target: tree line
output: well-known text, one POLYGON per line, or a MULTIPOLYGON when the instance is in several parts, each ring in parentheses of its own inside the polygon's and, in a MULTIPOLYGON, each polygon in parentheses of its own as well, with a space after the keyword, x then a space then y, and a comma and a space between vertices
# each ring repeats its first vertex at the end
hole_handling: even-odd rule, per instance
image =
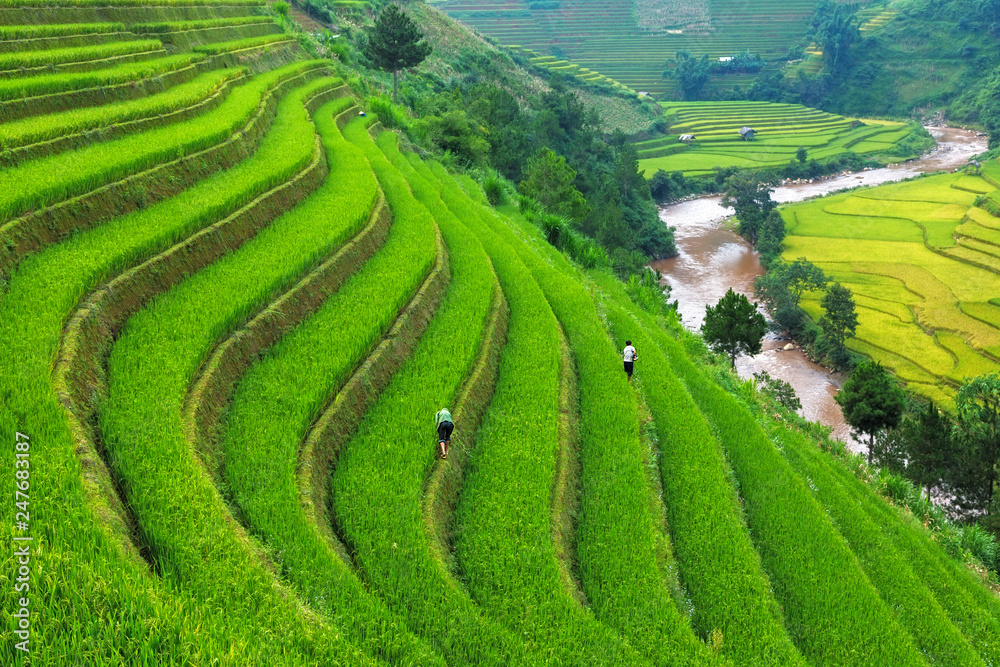
MULTIPOLYGON (((501 178, 516 185, 518 193, 534 201, 528 208, 533 215, 539 205, 546 216, 535 216, 548 227, 554 238, 581 235, 596 242, 621 275, 641 274, 650 259, 676 255, 672 230, 660 221, 649 186, 639 169, 637 151, 620 131, 610 135, 602 132, 597 110, 587 107, 566 78, 551 73, 546 90, 531 90, 523 78, 512 74, 513 62, 505 64, 481 51, 466 48, 448 64, 461 75, 445 79, 427 71, 412 70, 431 53, 431 47, 409 12, 391 3, 380 11, 373 25, 365 31, 344 31, 354 49, 339 54, 343 61, 392 73, 393 100, 375 97, 369 100, 384 126, 399 128, 411 142, 455 167, 489 174, 491 183, 501 178)), ((593 247, 581 245, 580 252, 594 253, 593 247)))

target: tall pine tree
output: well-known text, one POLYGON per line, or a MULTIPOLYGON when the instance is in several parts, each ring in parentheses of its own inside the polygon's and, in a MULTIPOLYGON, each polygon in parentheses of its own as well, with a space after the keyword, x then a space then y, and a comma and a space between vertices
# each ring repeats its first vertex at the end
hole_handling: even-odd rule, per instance
POLYGON ((400 69, 414 67, 422 62, 431 52, 431 46, 424 40, 424 36, 414 22, 397 5, 389 4, 378 16, 373 26, 368 32, 367 55, 380 70, 393 72, 393 101, 398 101, 398 73, 400 69))

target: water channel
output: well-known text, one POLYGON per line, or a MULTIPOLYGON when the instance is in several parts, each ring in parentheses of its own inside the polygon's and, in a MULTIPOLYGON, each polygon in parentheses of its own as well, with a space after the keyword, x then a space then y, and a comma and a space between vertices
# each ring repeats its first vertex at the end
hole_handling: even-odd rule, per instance
MULTIPOLYGON (((744 239, 726 227, 725 221, 733 212, 721 205, 719 196, 710 196, 660 207, 660 219, 676 229, 675 236, 679 252, 677 257, 652 263, 672 289, 671 299, 677 299, 683 324, 693 330, 699 329, 703 320, 706 305, 716 303, 730 287, 753 298, 753 280, 764 272, 756 253, 744 239)), ((762 353, 754 357, 743 357, 737 360, 737 370, 743 378, 762 371, 791 384, 802 403, 802 416, 832 427, 834 437, 841 439, 854 451, 863 451, 863 446, 854 440, 833 397, 841 385, 841 377, 812 362, 799 349, 783 350, 789 342, 770 335, 764 342, 762 353)), ((782 203, 797 202, 847 188, 898 181, 925 173, 953 170, 967 163, 969 158, 986 150, 986 139, 973 131, 950 127, 928 127, 938 146, 922 158, 890 167, 838 176, 813 182, 775 187, 772 199, 782 203)))

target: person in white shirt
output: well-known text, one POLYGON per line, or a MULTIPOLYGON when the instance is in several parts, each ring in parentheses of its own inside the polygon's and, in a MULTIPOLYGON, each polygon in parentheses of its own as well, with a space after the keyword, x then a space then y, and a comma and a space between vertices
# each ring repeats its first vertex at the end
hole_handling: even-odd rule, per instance
POLYGON ((637 358, 637 353, 630 340, 626 340, 626 346, 623 351, 624 370, 628 377, 628 381, 631 381, 633 370, 633 365, 637 358))

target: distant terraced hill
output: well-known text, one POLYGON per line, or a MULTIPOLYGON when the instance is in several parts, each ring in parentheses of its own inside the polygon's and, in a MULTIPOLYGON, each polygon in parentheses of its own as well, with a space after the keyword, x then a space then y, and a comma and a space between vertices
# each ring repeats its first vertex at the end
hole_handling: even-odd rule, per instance
POLYGON ((1000 602, 978 574, 947 553, 920 521, 886 504, 840 460, 831 457, 714 362, 702 342, 670 320, 636 307, 623 284, 607 269, 584 270, 555 249, 514 203, 491 205, 477 181, 409 151, 364 108, 350 85, 360 71, 307 55, 260 4, 193 4, 199 0, 0 0, 0 431, 5 529, 0 532, 0 665, 491 666, 603 665, 615 667, 1000 664, 1000 602), (443 405, 452 408, 456 426, 450 456, 439 459, 432 417, 443 405), (627 381, 619 352, 628 338, 642 350, 634 380, 627 381))
MULTIPOLYGON (((791 46, 803 37, 818 0, 700 0, 696 2, 678 2, 674 0, 652 0, 634 3, 624 0, 444 0, 435 5, 451 16, 474 27, 504 45, 515 45, 534 50, 601 73, 635 90, 661 95, 674 92, 674 82, 660 78, 666 61, 674 58, 677 51, 686 50, 698 56, 705 53, 714 58, 733 55, 744 50, 760 53, 765 60, 783 60, 791 46)), ((714 85, 747 85, 754 75, 731 75, 717 80, 714 85)))

